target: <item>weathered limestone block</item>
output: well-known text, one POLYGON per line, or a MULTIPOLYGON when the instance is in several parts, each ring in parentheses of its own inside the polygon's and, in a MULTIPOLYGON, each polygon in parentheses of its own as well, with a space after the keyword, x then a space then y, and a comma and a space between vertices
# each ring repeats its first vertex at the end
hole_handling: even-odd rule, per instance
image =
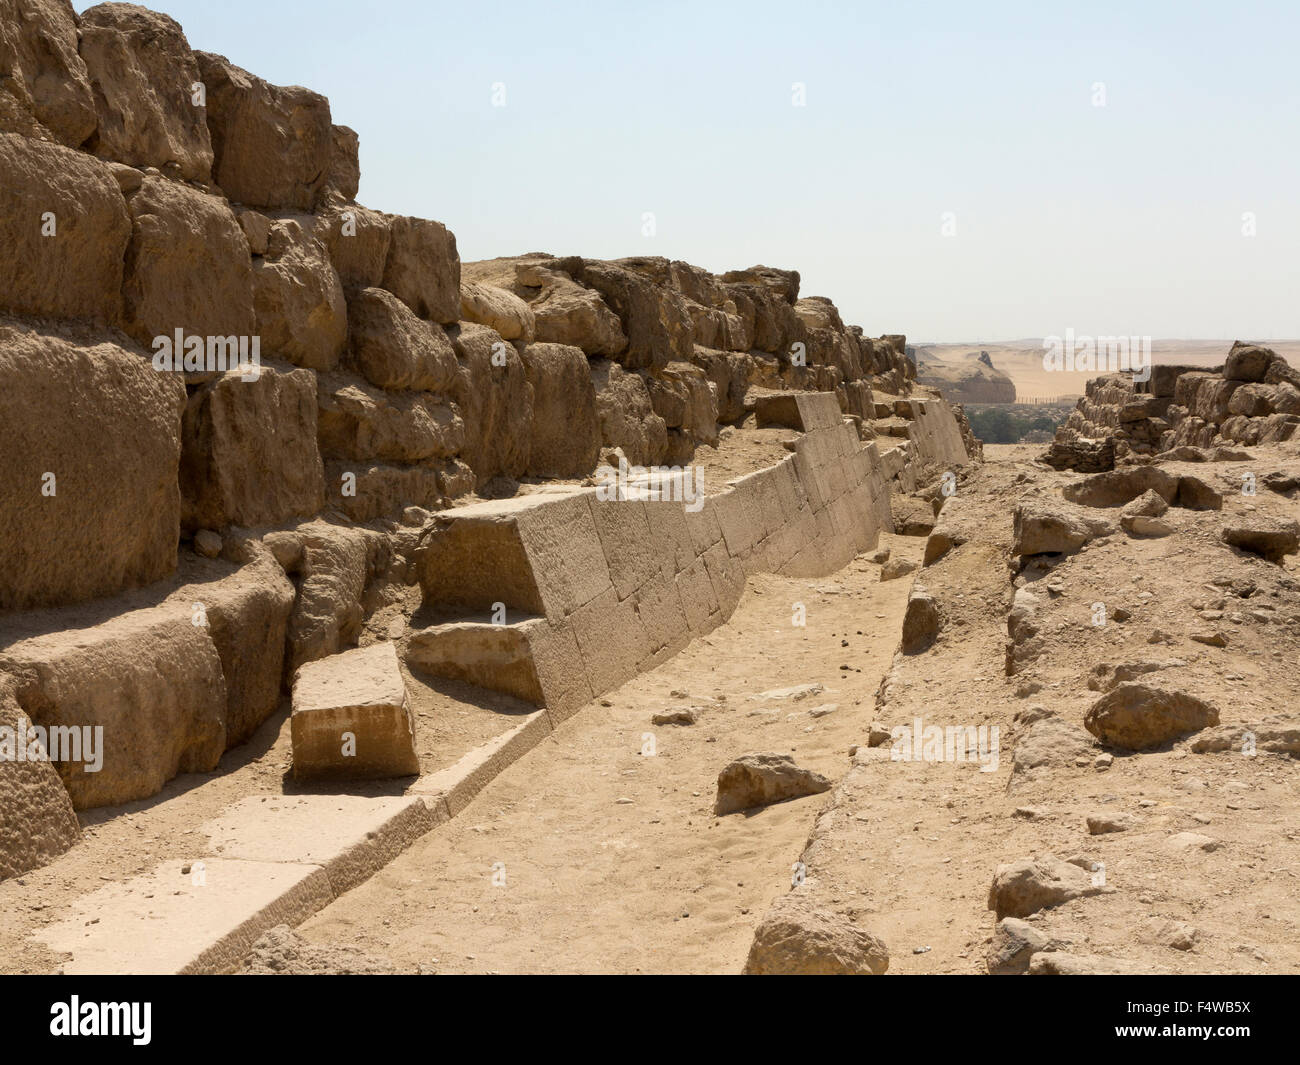
POLYGON ((121 191, 108 166, 91 157, 61 146, 0 132, 0 306, 0 310, 34 316, 85 318, 118 324, 122 311, 123 259, 132 230, 121 191))
POLYGON ((194 103, 193 86, 200 81, 199 68, 180 25, 169 17, 132 3, 101 3, 84 11, 80 17, 80 54, 86 65, 94 94, 98 123, 85 148, 98 156, 136 167, 153 166, 174 177, 206 183, 210 180, 213 155, 205 108, 194 103))
POLYGON ((536 328, 535 317, 531 309, 525 301, 513 293, 495 286, 462 280, 460 310, 460 320, 473 322, 494 328, 504 339, 528 344, 534 339, 536 328))
POLYGON ((61 629, 21 640, 0 653, 0 669, 16 678, 16 699, 34 723, 47 727, 102 727, 102 763, 97 770, 84 757, 55 763, 76 809, 118 804, 151 796, 178 773, 212 771, 225 748, 227 699, 221 661, 206 626, 193 624, 191 607, 171 600, 159 606, 129 611, 87 628, 59 622, 61 629))
POLYGON ((329 176, 334 134, 327 98, 300 86, 277 87, 239 68, 221 56, 201 51, 194 53, 206 91, 207 119, 214 155, 214 178, 230 200, 251 206, 282 209, 311 210, 329 176))
POLYGON ((690 361, 693 347, 692 325, 685 300, 680 294, 667 289, 659 289, 635 268, 640 260, 626 260, 616 263, 574 258, 559 260, 560 267, 577 281, 596 290, 619 318, 629 345, 616 357, 627 369, 648 369, 661 368, 674 359, 690 361))
POLYGON ((621 448, 632 465, 653 466, 663 462, 667 448, 667 429, 663 419, 654 412, 652 402, 644 380, 637 374, 628 373, 617 363, 599 360, 590 362, 590 367, 603 442, 606 446, 621 448))
POLYGON ((332 204, 321 209, 316 216, 316 236, 326 244, 332 262, 346 289, 378 287, 382 284, 390 243, 390 219, 379 212, 354 204, 332 204))
POLYGON ((269 534, 265 540, 288 573, 298 578, 298 591, 289 623, 286 674, 291 676, 303 663, 320 659, 356 642, 364 619, 363 597, 369 580, 386 569, 392 555, 388 539, 373 530, 334 525, 315 520, 292 531, 269 534))
POLYGON ((0 518, 0 610, 27 609, 100 597, 162 578, 175 568, 180 512, 177 472, 180 450, 180 422, 185 390, 178 375, 156 373, 142 354, 123 346, 126 338, 77 329, 40 329, 0 318, 0 518))
POLYGON ((549 343, 533 343, 519 349, 533 392, 533 429, 527 471, 530 476, 564 478, 588 474, 595 468, 602 440, 595 394, 587 359, 582 350, 573 346, 549 343))
POLYGON ((545 705, 545 697, 533 658, 530 637, 546 619, 532 618, 500 624, 489 621, 471 621, 447 623, 412 633, 406 653, 406 664, 434 676, 448 678, 507 694, 537 706, 545 705))
POLYGON ((69 0, 0 0, 0 131, 40 138, 48 136, 71 148, 80 147, 95 130, 96 123, 95 103, 84 62, 78 52, 78 35, 75 12, 69 0))
POLYGON ((315 375, 305 370, 283 370, 263 364, 255 380, 245 380, 246 373, 228 372, 200 388, 190 397, 184 420, 184 448, 181 466, 181 488, 184 499, 185 528, 220 528, 231 524, 254 527, 316 514, 324 504, 323 471, 317 443, 317 395, 315 375))
POLYGON ((508 608, 559 622, 612 587, 609 568, 591 509, 592 491, 578 489, 528 495, 456 508, 437 515, 426 537, 419 563, 419 578, 426 605, 489 612, 498 601, 508 608))
POLYGON ((473 473, 455 459, 438 460, 428 459, 411 465, 365 460, 330 460, 326 465, 326 482, 329 505, 341 511, 354 522, 368 522, 379 517, 392 517, 408 506, 439 507, 452 498, 472 490, 474 485, 473 473), (469 484, 460 486, 467 475, 469 484))
POLYGON ((489 327, 466 323, 451 332, 452 342, 461 365, 451 393, 464 419, 466 437, 460 456, 473 470, 480 483, 497 476, 517 478, 527 469, 534 422, 533 389, 517 350, 489 327))
POLYGON ((452 404, 434 394, 409 392, 391 393, 365 385, 340 373, 318 376, 318 430, 321 453, 325 459, 366 460, 374 459, 410 463, 430 458, 449 458, 461 451, 465 438, 465 425, 452 404))
POLYGON ((595 290, 585 287, 561 270, 554 259, 537 262, 522 260, 514 266, 515 293, 528 301, 535 317, 536 340, 577 346, 590 356, 617 357, 627 348, 627 339, 619 318, 595 290))
POLYGON ((359 137, 356 131, 347 126, 333 125, 331 139, 332 146, 329 167, 320 195, 320 200, 334 200, 349 203, 354 201, 359 189, 360 177, 359 150, 359 137))
POLYGON ((704 371, 691 363, 673 363, 646 381, 655 412, 663 418, 667 428, 681 430, 692 442, 716 446, 718 439, 718 422, 717 402, 704 371))
POLYGON ((458 368, 454 347, 442 327, 419 318, 403 303, 384 288, 365 288, 351 293, 348 299, 349 363, 380 389, 446 392, 456 379, 458 368))
POLYGON ((266 252, 253 260, 252 287, 256 326, 264 351, 301 367, 323 371, 334 369, 343 353, 348 335, 347 308, 341 281, 331 262, 325 245, 297 220, 288 218, 276 221, 270 227, 266 252))
POLYGON ((73 846, 80 839, 80 827, 67 791, 53 765, 46 759, 28 760, 26 755, 32 724, 13 696, 11 679, 0 675, 0 882, 46 864, 73 846), (11 738, 12 748, 6 746, 6 729, 11 738))
POLYGON ((184 605, 202 602, 209 632, 220 659, 226 690, 226 747, 246 742, 279 705, 288 622, 296 594, 284 571, 269 554, 262 554, 224 579, 188 586, 174 596, 184 605))
POLYGON ((304 665, 298 672, 293 685, 292 736, 295 779, 343 778, 362 779, 417 775, 420 769, 414 741, 414 721, 394 644, 387 642, 357 649, 304 665))
POLYGON ((397 296, 420 317, 442 324, 452 324, 460 319, 460 262, 454 235, 440 222, 408 217, 394 217, 390 224, 390 243, 381 286, 397 296))
POLYGON ((187 336, 212 337, 250 337, 255 335, 251 262, 247 240, 233 212, 224 201, 163 177, 149 176, 128 201, 133 228, 126 256, 123 290, 126 307, 126 331, 152 351, 155 337, 172 337, 179 328, 187 336))

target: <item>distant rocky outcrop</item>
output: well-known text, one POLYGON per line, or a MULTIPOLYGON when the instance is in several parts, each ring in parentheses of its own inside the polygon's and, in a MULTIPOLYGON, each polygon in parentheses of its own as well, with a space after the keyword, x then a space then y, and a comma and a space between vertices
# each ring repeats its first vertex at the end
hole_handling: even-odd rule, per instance
POLYGON ((964 360, 957 362, 946 362, 938 359, 922 348, 917 350, 917 380, 921 383, 941 390, 946 398, 954 402, 988 404, 1014 403, 1016 399, 1015 385, 1009 376, 995 367, 987 351, 972 352, 964 360))

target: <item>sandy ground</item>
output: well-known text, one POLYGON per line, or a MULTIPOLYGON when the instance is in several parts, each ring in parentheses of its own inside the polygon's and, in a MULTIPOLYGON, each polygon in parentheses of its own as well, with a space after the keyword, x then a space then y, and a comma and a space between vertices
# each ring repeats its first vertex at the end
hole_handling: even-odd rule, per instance
MULTIPOLYGON (((369 881, 309 920, 298 932, 311 943, 354 947, 407 968, 422 964, 442 972, 739 972, 755 925, 774 896, 789 888, 793 866, 825 796, 814 796, 720 819, 712 814, 718 770, 739 755, 755 751, 791 753, 800 764, 838 780, 848 766, 848 751, 870 724, 874 692, 895 648, 910 581, 879 582, 879 568, 863 557, 830 579, 796 580, 765 576, 752 580, 733 619, 658 669, 638 678, 581 712, 498 778, 456 819, 427 836, 369 881), (653 726, 651 715, 681 704, 702 708, 694 726, 653 726), (826 690, 799 700, 761 697, 767 691, 815 682, 826 690), (806 627, 792 625, 796 602, 806 607, 806 627), (832 704, 837 708, 821 717, 809 711, 832 704), (652 737, 653 757, 641 752, 652 737)), ((918 557, 922 539, 885 536, 896 557, 918 557)))

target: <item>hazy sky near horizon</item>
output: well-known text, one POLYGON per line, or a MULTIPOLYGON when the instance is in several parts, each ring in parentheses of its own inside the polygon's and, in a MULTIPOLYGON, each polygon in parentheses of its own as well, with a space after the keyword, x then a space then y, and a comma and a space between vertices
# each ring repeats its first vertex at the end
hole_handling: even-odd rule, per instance
POLYGON ((181 23, 193 48, 214 51, 273 83, 305 85, 330 97, 334 120, 360 133, 362 204, 437 219, 452 228, 465 261, 533 251, 593 256, 664 255, 719 271, 759 263, 801 270, 804 295, 826 295, 871 335, 899 331, 918 341, 976 341, 1075 333, 1220 338, 1300 337, 1300 5, 1293 3, 1055 2, 923 3, 498 2, 150 0, 181 23), (1244 213, 1254 214, 1256 236, 1243 236, 1244 213), (643 235, 644 213, 654 213, 655 235, 643 235), (795 82, 804 85, 806 106, 794 106, 795 82), (497 85, 505 85, 505 107, 493 105, 497 85), (1097 82, 1104 83, 1105 106, 1095 106, 1097 82))

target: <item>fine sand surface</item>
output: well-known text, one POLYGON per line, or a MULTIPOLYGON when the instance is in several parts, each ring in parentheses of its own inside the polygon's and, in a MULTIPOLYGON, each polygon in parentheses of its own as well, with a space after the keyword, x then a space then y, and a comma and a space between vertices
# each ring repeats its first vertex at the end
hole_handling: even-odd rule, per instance
MULTIPOLYGON (((722 818, 713 816, 717 774, 732 759, 750 752, 790 753, 800 765, 838 780, 849 767, 849 745, 864 742, 876 688, 896 649, 911 578, 880 583, 878 567, 862 556, 834 576, 818 579, 752 578, 732 620, 673 659, 584 709, 488 786, 460 816, 426 836, 379 874, 299 927, 308 942, 351 947, 392 961, 399 969, 450 972, 736 973, 743 966, 755 926, 775 896, 789 889, 793 869, 826 795, 816 795, 722 818), (695 726, 654 726, 651 715, 683 704, 700 708, 695 726), (826 690, 801 699, 760 697, 765 691, 817 683, 826 690), (792 625, 797 602, 806 608, 806 627, 792 625), (831 704, 837 709, 818 717, 809 711, 831 704), (641 754, 652 735, 655 755, 641 754)), ((895 557, 919 558, 923 539, 885 535, 895 557)))

